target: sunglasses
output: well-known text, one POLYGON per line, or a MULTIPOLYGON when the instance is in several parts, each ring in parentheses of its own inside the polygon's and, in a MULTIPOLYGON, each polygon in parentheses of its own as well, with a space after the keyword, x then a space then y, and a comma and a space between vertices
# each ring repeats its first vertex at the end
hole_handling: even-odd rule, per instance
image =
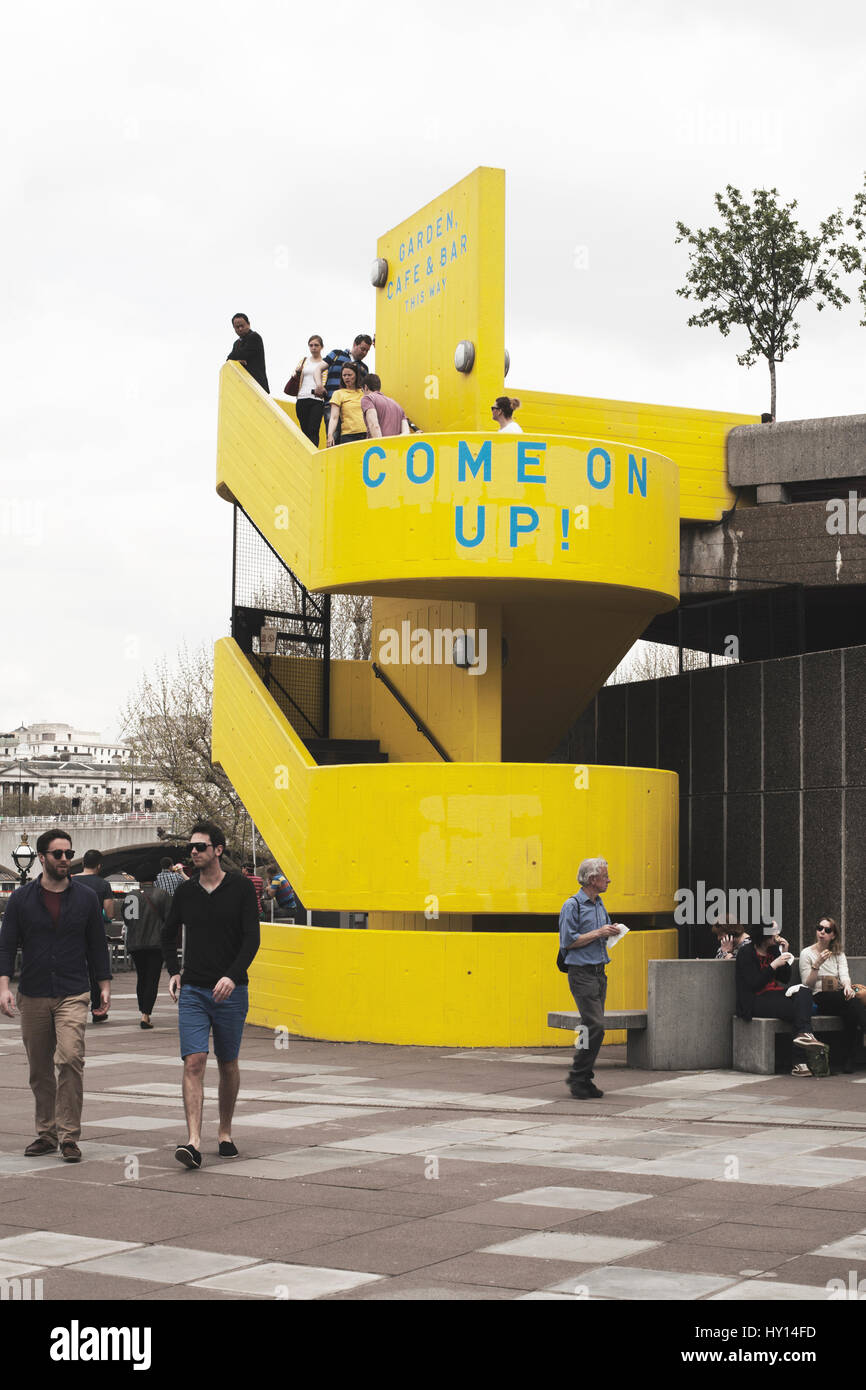
POLYGON ((202 853, 213 846, 208 842, 193 842, 185 847, 185 853, 189 854, 194 853, 202 853))
POLYGON ((68 849, 66 850, 61 850, 47 851, 48 855, 59 861, 65 858, 66 860, 71 861, 75 858, 76 852, 72 849, 68 849))
POLYGON ((830 936, 834 938, 836 934, 834 929, 826 929, 818 925, 817 932, 820 934, 825 934, 830 936))

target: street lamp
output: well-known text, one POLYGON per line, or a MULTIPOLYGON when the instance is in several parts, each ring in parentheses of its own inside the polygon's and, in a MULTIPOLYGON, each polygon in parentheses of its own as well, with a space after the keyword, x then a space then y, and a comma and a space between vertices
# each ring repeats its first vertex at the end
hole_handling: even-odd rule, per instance
POLYGON ((20 885, 22 886, 28 881, 30 869, 36 857, 36 851, 29 845, 26 832, 21 837, 21 842, 12 854, 13 859, 19 872, 20 885))

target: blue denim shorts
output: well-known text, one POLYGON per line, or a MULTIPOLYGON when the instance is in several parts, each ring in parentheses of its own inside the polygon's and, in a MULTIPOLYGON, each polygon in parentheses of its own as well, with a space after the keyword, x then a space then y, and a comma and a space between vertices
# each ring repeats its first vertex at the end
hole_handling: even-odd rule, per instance
POLYGON ((220 1002, 214 1001, 211 989, 182 984, 179 997, 178 1016, 181 1054, 183 1058, 193 1053, 209 1053, 209 1033, 213 1030, 214 1054, 218 1061, 236 1060, 239 1054, 244 1025, 248 1010, 248 986, 236 986, 229 998, 220 1002))

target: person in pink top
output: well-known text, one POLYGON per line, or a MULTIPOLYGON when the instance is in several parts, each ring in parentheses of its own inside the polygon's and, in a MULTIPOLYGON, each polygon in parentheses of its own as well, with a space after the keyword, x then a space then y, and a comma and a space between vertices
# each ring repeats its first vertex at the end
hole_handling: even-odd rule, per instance
POLYGON ((374 372, 366 376, 365 393, 361 401, 368 437, 376 438, 410 433, 409 423, 404 410, 396 401, 381 393, 381 380, 374 372))

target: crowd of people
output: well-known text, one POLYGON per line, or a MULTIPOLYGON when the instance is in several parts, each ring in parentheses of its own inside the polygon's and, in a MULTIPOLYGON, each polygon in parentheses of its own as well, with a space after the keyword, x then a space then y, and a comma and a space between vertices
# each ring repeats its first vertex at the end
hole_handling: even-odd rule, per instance
POLYGON ((737 1014, 742 1018, 779 1018, 790 1024, 794 1044, 797 1049, 791 1075, 805 1077, 813 1073, 806 1059, 810 1050, 825 1047, 810 1029, 812 1017, 816 1014, 841 1018, 843 1027, 843 1073, 856 1071, 860 1031, 866 1027, 866 989, 852 982, 838 922, 826 915, 816 924, 814 941, 795 956, 775 922, 748 929, 730 918, 712 929, 720 941, 715 959, 736 961, 737 1014))
MULTIPOLYGON (((301 357, 284 389, 285 394, 295 399, 298 423, 305 436, 318 448, 324 423, 326 448, 359 440, 396 436, 419 431, 402 406, 383 391, 380 377, 366 368, 365 360, 376 339, 366 332, 356 336, 350 348, 335 349, 325 355, 323 337, 315 333, 307 341, 307 354, 301 357)), ((252 330, 248 316, 239 312, 231 321, 237 337, 226 360, 241 364, 265 391, 269 392, 263 343, 260 335, 252 330)), ((523 433, 514 415, 521 401, 502 395, 491 406, 492 419, 501 433, 523 433)))

